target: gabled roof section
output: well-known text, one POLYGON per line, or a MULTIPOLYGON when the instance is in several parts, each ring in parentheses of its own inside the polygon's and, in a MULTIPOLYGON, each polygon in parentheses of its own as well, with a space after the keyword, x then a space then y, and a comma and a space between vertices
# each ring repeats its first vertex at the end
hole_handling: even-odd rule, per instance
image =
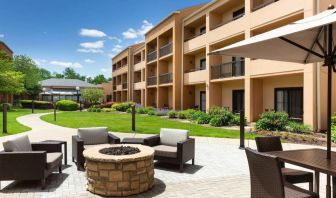
POLYGON ((41 86, 44 87, 76 87, 91 88, 95 88, 99 86, 80 80, 76 79, 61 79, 51 78, 46 80, 40 81, 41 86))
POLYGON ((5 48, 13 54, 14 53, 6 44, 5 42, 4 44, 4 42, 0 40, 0 45, 4 46, 5 48))

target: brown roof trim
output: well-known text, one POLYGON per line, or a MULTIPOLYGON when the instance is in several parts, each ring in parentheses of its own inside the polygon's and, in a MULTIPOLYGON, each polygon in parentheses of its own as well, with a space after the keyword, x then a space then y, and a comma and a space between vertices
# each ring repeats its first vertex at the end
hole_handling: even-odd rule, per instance
POLYGON ((1 43, 4 47, 5 45, 5 48, 11 52, 13 55, 14 52, 6 45, 7 44, 2 41, 0 41, 0 45, 1 43))

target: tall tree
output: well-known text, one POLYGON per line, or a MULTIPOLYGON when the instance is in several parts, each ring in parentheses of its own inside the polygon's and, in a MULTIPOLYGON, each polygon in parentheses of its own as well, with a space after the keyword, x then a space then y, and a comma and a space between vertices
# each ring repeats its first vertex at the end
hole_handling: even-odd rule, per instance
MULTIPOLYGON (((0 94, 19 94, 23 92, 24 90, 24 76, 21 72, 17 72, 13 70, 13 59, 4 52, 0 50, 0 94)), ((5 101, 3 102, 7 102, 9 101, 5 101)))
POLYGON ((92 79, 93 78, 87 78, 87 80, 89 83, 96 84, 100 84, 108 82, 108 81, 105 77, 105 76, 101 74, 96 76, 92 79))
POLYGON ((99 99, 104 97, 104 93, 103 90, 96 88, 88 88, 90 89, 85 89, 81 94, 81 96, 85 99, 89 100, 92 106, 93 105, 94 105, 98 103, 99 99))
POLYGON ((39 73, 41 80, 44 80, 52 78, 52 76, 51 72, 46 69, 42 68, 39 68, 39 73))
POLYGON ((87 76, 82 76, 78 73, 72 68, 68 68, 70 67, 66 68, 65 69, 63 72, 64 78, 69 79, 77 79, 85 81, 86 77, 87 76))
POLYGON ((39 69, 34 61, 29 57, 25 55, 18 55, 14 57, 14 60, 13 67, 15 71, 20 72, 25 75, 24 80, 24 86, 28 95, 34 96, 40 93, 42 89, 40 84, 39 81, 42 80, 40 73, 40 69, 39 69))

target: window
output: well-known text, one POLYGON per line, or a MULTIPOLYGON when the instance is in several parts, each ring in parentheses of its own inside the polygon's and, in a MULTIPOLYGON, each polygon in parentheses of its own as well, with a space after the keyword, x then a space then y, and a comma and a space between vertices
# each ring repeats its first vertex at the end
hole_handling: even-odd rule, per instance
POLYGON ((206 59, 204 58, 205 59, 200 59, 200 70, 202 70, 206 69, 206 59))
POLYGON ((243 110, 244 110, 245 101, 244 100, 244 90, 233 90, 232 93, 232 109, 234 113, 239 113, 243 110))
POLYGON ((288 113, 289 117, 302 119, 303 117, 303 89, 302 87, 300 88, 276 88, 275 91, 275 110, 280 112, 284 112, 288 113))
POLYGON ((244 7, 240 9, 233 12, 233 18, 235 19, 239 18, 243 16, 245 12, 245 8, 244 7))
POLYGON ((200 28, 200 35, 207 33, 206 32, 206 27, 204 26, 200 28))

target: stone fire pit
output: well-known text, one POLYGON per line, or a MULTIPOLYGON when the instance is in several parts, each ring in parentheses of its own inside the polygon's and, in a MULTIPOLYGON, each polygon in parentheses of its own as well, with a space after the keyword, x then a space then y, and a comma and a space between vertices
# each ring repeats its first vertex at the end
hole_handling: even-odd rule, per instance
MULTIPOLYGON (((85 164, 86 168, 87 186, 87 190, 93 193, 105 196, 127 196, 137 194, 146 191, 152 187, 154 183, 154 167, 153 163, 154 155, 154 150, 150 147, 132 144, 133 145, 116 145, 104 144, 92 148, 86 149, 83 153, 86 160, 85 164), (115 153, 114 149, 106 149, 112 147, 120 147, 123 146, 128 146, 137 148, 141 151, 135 154, 125 155, 111 155, 115 153), (109 154, 103 154, 104 152, 109 154)), ((128 151, 133 149, 131 147, 125 150, 128 151)))

